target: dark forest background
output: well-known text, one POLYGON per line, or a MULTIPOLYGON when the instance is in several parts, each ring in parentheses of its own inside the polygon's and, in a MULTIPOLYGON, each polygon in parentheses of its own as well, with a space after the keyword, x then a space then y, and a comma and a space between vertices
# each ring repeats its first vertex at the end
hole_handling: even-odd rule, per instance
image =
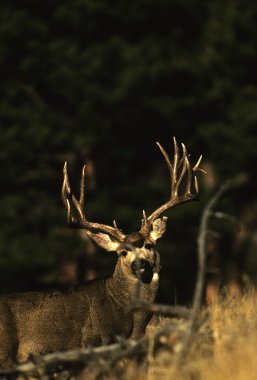
MULTIPOLYGON (((168 212, 168 230, 159 244, 162 262, 161 299, 172 302, 188 302, 193 290, 196 270, 197 235, 201 213, 207 201, 225 180, 242 174, 249 180, 229 194, 220 205, 220 210, 236 218, 238 223, 222 220, 213 224, 213 232, 219 242, 220 266, 238 268, 242 281, 255 282, 257 267, 256 180, 257 133, 257 3, 247 0, 222 1, 178 0, 135 0, 114 2, 106 0, 30 0, 18 1, 13 0, 0 3, 0 147, 0 221, 0 292, 35 289, 66 284, 64 269, 67 264, 75 263, 80 272, 87 271, 89 261, 96 276, 111 273, 116 256, 99 251, 93 261, 90 243, 78 232, 67 228, 64 208, 60 199, 63 162, 67 160, 74 190, 78 190, 81 167, 85 161, 88 165, 87 215, 92 220, 110 224, 114 218, 126 233, 139 229, 143 208, 148 214, 168 198, 169 190, 168 170, 156 144, 157 140, 172 154, 172 137, 186 144, 193 161, 202 153, 208 176, 200 179, 200 202, 179 206, 168 212), (241 248, 234 248, 239 223, 245 232, 241 248), (91 259, 86 259, 89 251, 91 259)), ((222 281, 226 279, 226 269, 222 281)))

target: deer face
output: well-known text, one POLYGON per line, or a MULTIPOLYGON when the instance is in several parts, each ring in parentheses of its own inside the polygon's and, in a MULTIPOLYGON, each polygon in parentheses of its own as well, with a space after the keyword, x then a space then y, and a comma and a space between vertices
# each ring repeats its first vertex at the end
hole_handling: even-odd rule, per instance
POLYGON ((124 248, 120 255, 121 265, 126 268, 133 277, 140 279, 143 283, 148 284, 152 281, 154 273, 158 273, 158 254, 156 248, 156 244, 143 241, 140 245, 131 243, 127 243, 124 248))
POLYGON ((99 246, 107 251, 112 251, 117 252, 120 261, 125 273, 129 273, 136 278, 140 278, 142 282, 147 284, 151 282, 153 278, 158 281, 159 263, 159 255, 156 249, 156 243, 157 239, 161 238, 165 231, 167 217, 163 217, 153 221, 149 235, 145 238, 138 232, 129 234, 125 236, 124 240, 120 241, 115 241, 110 235, 102 233, 94 233, 88 232, 88 236, 99 246))

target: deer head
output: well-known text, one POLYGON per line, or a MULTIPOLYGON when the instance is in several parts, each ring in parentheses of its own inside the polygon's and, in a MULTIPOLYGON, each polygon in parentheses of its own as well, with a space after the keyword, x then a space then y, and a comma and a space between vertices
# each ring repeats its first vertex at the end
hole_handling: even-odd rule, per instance
POLYGON ((156 242, 165 233, 167 217, 161 216, 164 212, 178 204, 196 200, 198 199, 198 185, 196 173, 203 170, 199 168, 202 157, 201 155, 196 164, 192 168, 189 162, 187 151, 185 145, 181 143, 182 151, 182 155, 175 138, 173 138, 174 148, 174 157, 172 163, 164 148, 158 142, 157 144, 166 161, 170 175, 170 196, 167 202, 166 202, 159 207, 148 217, 144 211, 140 230, 126 235, 117 225, 115 220, 112 226, 89 221, 85 214, 85 174, 86 166, 83 166, 81 180, 79 201, 75 196, 71 190, 67 169, 67 161, 64 165, 64 177, 62 189, 62 199, 66 208, 67 214, 67 221, 70 226, 74 228, 81 228, 87 230, 88 237, 92 240, 99 246, 107 251, 116 252, 121 260, 124 267, 131 271, 136 278, 139 272, 143 282, 150 282, 156 272, 155 278, 158 277, 159 266, 158 259, 155 248, 156 242))

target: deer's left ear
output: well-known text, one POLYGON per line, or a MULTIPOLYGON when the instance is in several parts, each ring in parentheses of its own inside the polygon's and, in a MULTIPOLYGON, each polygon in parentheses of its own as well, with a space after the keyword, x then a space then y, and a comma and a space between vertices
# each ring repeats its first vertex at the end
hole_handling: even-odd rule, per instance
POLYGON ((164 217, 156 219, 152 224, 152 229, 150 233, 150 237, 155 241, 162 237, 162 236, 166 230, 166 222, 168 218, 164 216, 164 217))
POLYGON ((119 247, 120 243, 116 241, 113 241, 108 234, 100 233, 92 233, 88 231, 87 234, 91 240, 95 242, 98 246, 106 250, 107 251, 117 251, 118 247, 119 247))

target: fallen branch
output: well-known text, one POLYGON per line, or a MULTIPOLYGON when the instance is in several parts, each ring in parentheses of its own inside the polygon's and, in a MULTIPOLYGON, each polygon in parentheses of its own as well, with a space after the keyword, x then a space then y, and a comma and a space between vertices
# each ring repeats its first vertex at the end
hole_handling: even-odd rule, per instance
POLYGON ((40 373, 42 368, 44 368, 44 372, 48 374, 56 371, 60 372, 66 368, 86 367, 91 361, 95 361, 101 359, 110 360, 114 355, 120 359, 146 350, 145 346, 148 338, 144 337, 138 341, 124 340, 120 342, 106 346, 102 346, 93 348, 76 350, 72 350, 64 352, 57 352, 40 356, 38 361, 36 356, 24 364, 20 364, 15 367, 8 369, 0 369, 0 376, 16 376, 20 375, 27 376, 36 376, 40 373))

